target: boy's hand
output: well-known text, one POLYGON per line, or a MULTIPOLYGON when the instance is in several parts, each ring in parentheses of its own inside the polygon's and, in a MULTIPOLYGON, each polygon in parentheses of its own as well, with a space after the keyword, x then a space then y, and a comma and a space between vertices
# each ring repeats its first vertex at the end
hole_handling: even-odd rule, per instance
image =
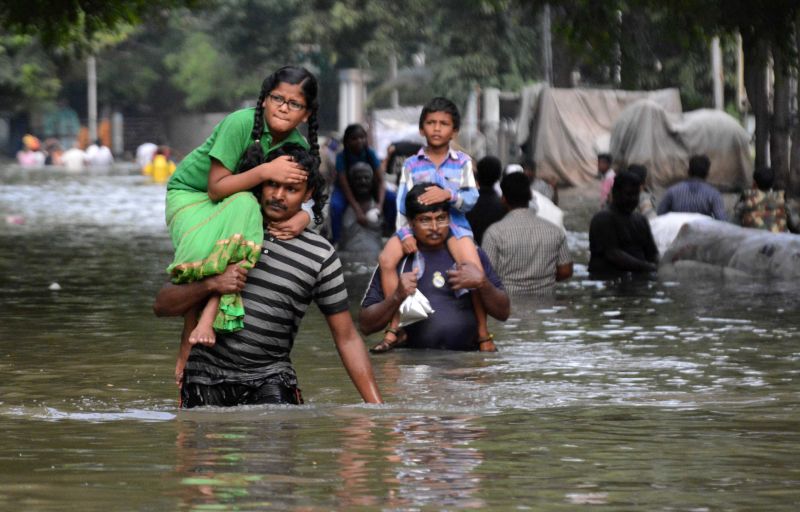
POLYGON ((409 236, 401 241, 403 252, 406 255, 412 254, 417 252, 417 245, 416 240, 414 236, 409 236))
POLYGON ((221 295, 241 292, 245 286, 248 270, 243 268, 236 264, 230 264, 222 274, 217 275, 207 278, 208 283, 213 291, 221 295))
POLYGON ((441 188, 437 186, 432 186, 426 188, 424 193, 418 198, 418 202, 423 205, 435 204, 452 200, 452 195, 450 191, 441 188))
POLYGON ((293 161, 292 157, 285 155, 260 166, 259 165, 261 181, 273 180, 280 183, 298 184, 307 181, 308 172, 300 165, 293 161))
POLYGON ((307 212, 301 210, 289 219, 279 222, 271 222, 268 226, 268 232, 274 237, 280 240, 288 240, 297 237, 310 223, 311 219, 307 212))

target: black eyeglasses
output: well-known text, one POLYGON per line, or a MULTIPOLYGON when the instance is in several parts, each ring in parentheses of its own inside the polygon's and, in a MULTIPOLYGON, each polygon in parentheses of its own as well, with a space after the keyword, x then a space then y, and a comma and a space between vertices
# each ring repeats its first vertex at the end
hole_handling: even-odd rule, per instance
POLYGON ((290 110, 297 111, 303 110, 307 107, 300 103, 293 100, 288 100, 281 95, 273 94, 268 94, 267 99, 273 104, 277 107, 281 107, 282 105, 287 104, 290 110))

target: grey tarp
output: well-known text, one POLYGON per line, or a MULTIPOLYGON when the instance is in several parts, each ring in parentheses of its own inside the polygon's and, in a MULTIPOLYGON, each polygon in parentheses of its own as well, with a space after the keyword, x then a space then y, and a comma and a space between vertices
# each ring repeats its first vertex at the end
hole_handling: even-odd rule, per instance
POLYGON ((717 274, 725 276, 747 276, 766 277, 790 281, 800 279, 800 236, 787 233, 772 233, 768 231, 741 227, 728 223, 708 218, 689 222, 683 225, 669 248, 662 256, 658 273, 666 278, 697 275, 717 274))
POLYGON ((615 168, 621 168, 633 163, 645 165, 648 170, 648 185, 654 189, 662 189, 687 177, 688 161, 691 155, 704 154, 711 159, 711 167, 707 181, 723 190, 745 189, 751 182, 752 168, 749 152, 749 136, 734 118, 721 111, 705 109, 679 114, 667 111, 655 102, 642 100, 628 107, 617 120, 612 130, 610 146, 615 168))
POLYGON ((517 144, 529 144, 529 151, 537 165, 539 174, 555 176, 562 183, 569 185, 579 185, 594 181, 596 173, 596 157, 595 142, 610 133, 614 123, 626 107, 639 100, 650 99, 669 111, 681 113, 680 95, 677 89, 667 89, 647 92, 600 89, 566 89, 545 87, 534 85, 523 90, 517 128, 517 144))

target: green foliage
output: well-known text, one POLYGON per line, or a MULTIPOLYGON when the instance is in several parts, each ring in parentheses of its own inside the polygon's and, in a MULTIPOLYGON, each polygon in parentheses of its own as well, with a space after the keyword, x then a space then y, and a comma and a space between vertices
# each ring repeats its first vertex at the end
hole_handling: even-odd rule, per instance
POLYGON ((186 39, 178 52, 167 55, 164 60, 167 68, 171 73, 170 82, 185 93, 185 106, 190 109, 197 109, 219 100, 221 95, 225 96, 225 91, 229 88, 234 77, 234 71, 230 63, 226 58, 214 45, 210 35, 203 33, 191 33, 186 39))
POLYGON ((164 9, 171 9, 181 6, 195 7, 205 2, 200 0, 80 0, 4 0, 0 5, 0 25, 12 32, 38 36, 46 48, 62 47, 92 41, 97 34, 104 32, 113 32, 121 24, 137 24, 151 13, 164 9))
POLYGON ((55 64, 33 37, 24 35, 11 35, 0 33, 0 110, 15 112, 37 110, 46 105, 50 104, 56 97, 61 85, 55 64))

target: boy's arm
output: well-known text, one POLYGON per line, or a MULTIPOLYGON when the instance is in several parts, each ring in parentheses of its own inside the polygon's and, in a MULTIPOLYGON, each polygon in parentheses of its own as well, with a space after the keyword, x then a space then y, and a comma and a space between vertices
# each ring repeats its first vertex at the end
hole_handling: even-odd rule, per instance
POLYGON ((338 351, 347 372, 364 401, 368 403, 383 403, 373 372, 372 367, 363 340, 358 334, 352 321, 349 311, 342 311, 325 317, 333 336, 338 351))
POLYGON ((396 197, 397 211, 398 212, 396 221, 397 235, 402 239, 410 235, 403 230, 408 224, 406 216, 405 203, 405 199, 408 192, 413 186, 410 169, 405 165, 404 165, 401 172, 401 176, 396 197))
POLYGON ((458 191, 452 193, 451 207, 463 213, 470 211, 476 204, 479 194, 473 171, 472 160, 468 159, 462 167, 462 172, 460 184, 458 191))

